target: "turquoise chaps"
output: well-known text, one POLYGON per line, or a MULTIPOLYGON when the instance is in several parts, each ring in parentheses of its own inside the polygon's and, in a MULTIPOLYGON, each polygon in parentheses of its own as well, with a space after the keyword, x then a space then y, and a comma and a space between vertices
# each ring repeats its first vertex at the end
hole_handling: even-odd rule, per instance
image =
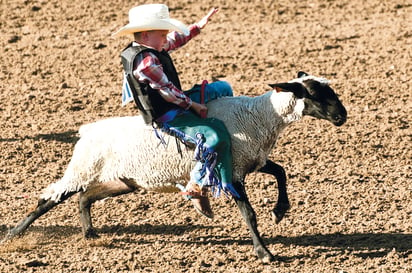
MULTIPOLYGON (((232 165, 231 138, 223 122, 215 118, 202 118, 190 111, 185 111, 182 113, 178 114, 171 120, 167 122, 167 126, 184 134, 187 141, 188 138, 196 143, 195 158, 197 162, 190 175, 192 181, 194 181, 203 186, 210 186, 214 195, 219 196, 221 192, 230 195, 239 196, 232 184, 232 165)), ((218 81, 206 85, 204 93, 204 103, 223 96, 233 96, 233 91, 229 84, 223 81, 218 81)), ((200 85, 195 85, 193 88, 185 92, 193 101, 200 103, 200 85)))

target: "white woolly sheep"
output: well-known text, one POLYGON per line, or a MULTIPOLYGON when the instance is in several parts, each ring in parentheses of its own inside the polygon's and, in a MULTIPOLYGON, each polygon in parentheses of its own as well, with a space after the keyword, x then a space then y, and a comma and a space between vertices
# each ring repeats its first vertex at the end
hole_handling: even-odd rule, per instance
MULTIPOLYGON (((135 191, 139 187, 160 192, 176 192, 178 183, 187 183, 193 164, 193 152, 187 149, 182 149, 182 155, 176 152, 176 145, 159 146, 159 141, 153 133, 153 128, 144 124, 140 116, 110 118, 80 127, 80 138, 74 149, 72 158, 61 180, 49 185, 41 195, 36 208, 6 235, 6 240, 22 233, 39 217, 74 194, 80 192, 80 212, 83 232, 85 237, 96 237, 97 235, 92 225, 90 209, 93 202, 107 197, 119 195, 135 191)), ((270 85, 274 90, 263 95, 255 97, 242 96, 221 98, 208 103, 208 117, 222 119, 231 135, 233 159, 233 183, 240 196, 234 198, 251 233, 254 247, 258 257, 264 260, 273 260, 273 256, 264 244, 257 229, 256 215, 248 199, 244 185, 245 176, 251 172, 258 171, 274 175, 278 181, 279 187, 278 201, 273 211, 279 222, 290 207, 286 189, 286 176, 283 168, 267 158, 275 145, 279 135, 288 125, 306 115, 328 120, 338 127, 346 121, 346 110, 326 80, 299 71, 298 78, 289 82, 270 85)), ((174 140, 170 137, 168 141, 174 140)))

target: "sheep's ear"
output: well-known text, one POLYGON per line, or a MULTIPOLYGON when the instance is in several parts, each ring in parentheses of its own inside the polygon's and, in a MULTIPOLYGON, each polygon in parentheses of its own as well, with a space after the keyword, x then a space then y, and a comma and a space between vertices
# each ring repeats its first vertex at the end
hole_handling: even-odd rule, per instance
POLYGON ((303 71, 299 71, 297 76, 299 77, 297 78, 306 77, 304 76, 309 76, 309 74, 303 71))
POLYGON ((269 84, 270 87, 274 88, 277 92, 284 91, 288 91, 293 93, 296 97, 301 98, 305 97, 305 95, 307 92, 306 88, 300 83, 296 82, 292 82, 294 83, 283 83, 269 84))

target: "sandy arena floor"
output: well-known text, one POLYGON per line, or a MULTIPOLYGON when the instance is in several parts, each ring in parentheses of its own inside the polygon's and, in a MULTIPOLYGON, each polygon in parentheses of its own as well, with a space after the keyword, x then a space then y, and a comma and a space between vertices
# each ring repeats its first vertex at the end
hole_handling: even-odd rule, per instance
MULTIPOLYGON (((247 187, 251 201, 258 215, 259 229, 268 247, 277 260, 270 264, 262 264, 255 256, 248 231, 234 203, 224 198, 211 200, 217 217, 212 221, 202 219, 180 195, 138 192, 97 203, 93 211, 93 219, 101 238, 91 241, 82 239, 76 196, 54 209, 34 223, 23 236, 0 246, 0 272, 273 272, 412 272, 412 132, 411 128, 412 98, 412 2, 405 0, 383 1, 330 0, 288 1, 183 0, 166 2, 170 7, 172 16, 189 24, 197 21, 214 6, 221 8, 201 35, 173 54, 184 88, 213 77, 224 77, 232 84, 237 95, 260 95, 269 90, 268 83, 288 81, 300 70, 329 79, 348 110, 348 122, 340 128, 325 121, 306 118, 288 128, 270 158, 286 167, 292 209, 286 218, 276 225, 269 214, 277 197, 276 184, 270 176, 252 174, 247 177, 247 187)), ((122 74, 119 53, 129 42, 128 38, 114 39, 110 35, 128 21, 126 12, 138 2, 76 0, 70 1, 2 0, 0 4, 0 67, 0 238, 36 204, 41 190, 61 177, 70 159, 80 125, 103 118, 137 114, 132 104, 121 108, 120 101, 122 74)))

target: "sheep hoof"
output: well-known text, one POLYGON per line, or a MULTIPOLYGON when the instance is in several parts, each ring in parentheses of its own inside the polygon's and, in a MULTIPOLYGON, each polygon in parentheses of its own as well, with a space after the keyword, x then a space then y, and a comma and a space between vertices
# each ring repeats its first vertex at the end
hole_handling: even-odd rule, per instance
POLYGON ((256 251, 259 258, 262 262, 266 264, 271 262, 275 260, 274 257, 266 248, 262 247, 256 251))
POLYGON ((275 219, 275 223, 277 224, 283 219, 286 214, 286 213, 290 208, 290 204, 288 203, 278 203, 275 207, 272 212, 272 215, 275 219))
POLYGON ((6 243, 6 242, 11 240, 14 236, 10 231, 9 233, 7 233, 5 237, 0 241, 0 245, 6 243))
POLYGON ((273 255, 269 255, 271 256, 266 256, 261 259, 262 261, 262 263, 267 264, 274 261, 274 259, 273 255))
POLYGON ((94 229, 88 229, 84 234, 84 238, 89 239, 95 239, 100 237, 94 229))

